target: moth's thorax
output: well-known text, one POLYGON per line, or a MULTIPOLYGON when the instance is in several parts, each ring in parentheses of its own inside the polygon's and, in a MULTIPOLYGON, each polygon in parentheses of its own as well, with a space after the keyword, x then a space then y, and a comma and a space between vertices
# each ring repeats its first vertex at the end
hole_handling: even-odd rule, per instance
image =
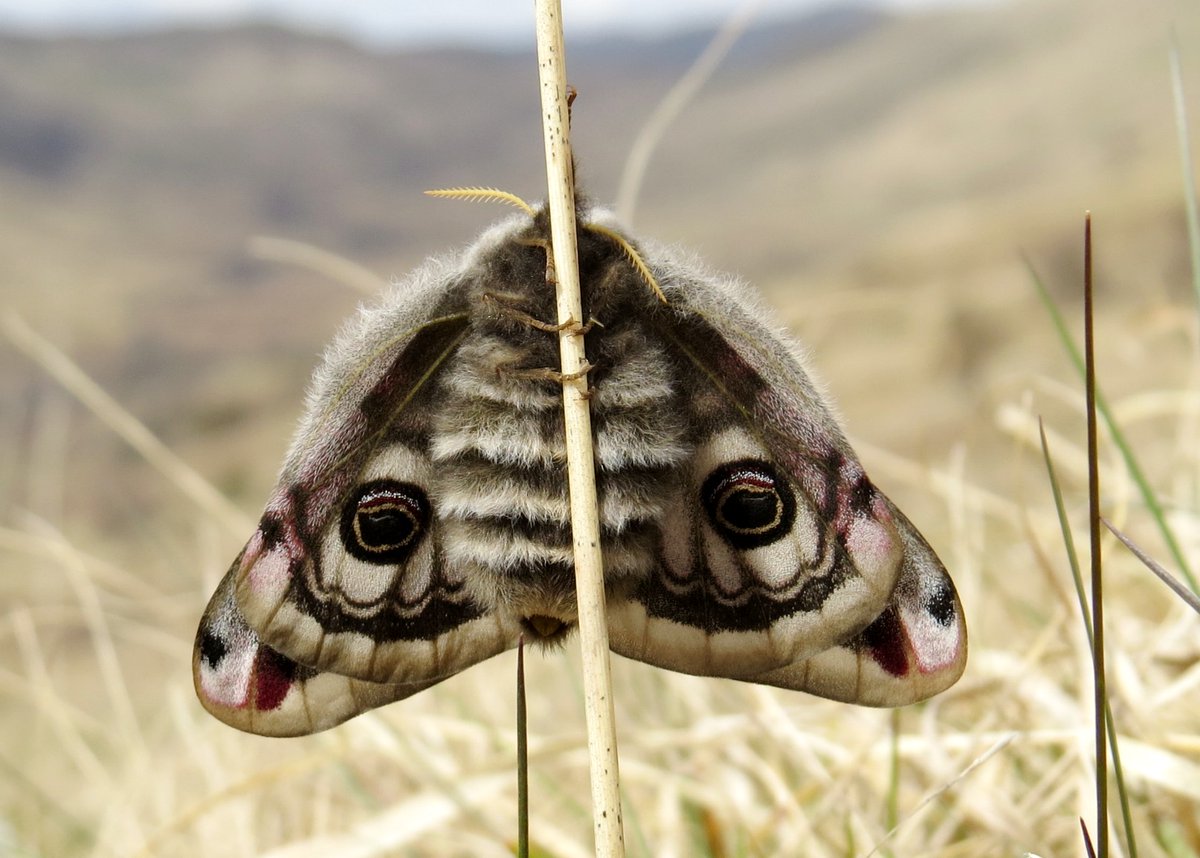
MULTIPOLYGON (((552 291, 544 280, 544 257, 534 283, 502 281, 493 289, 481 289, 471 331, 437 382, 438 411, 431 428, 430 454, 440 476, 431 491, 445 561, 461 574, 476 602, 505 607, 524 618, 543 616, 573 622, 576 615, 573 559, 562 404, 557 335, 531 324, 538 312, 553 312, 553 304, 535 293, 552 291)), ((690 449, 677 400, 669 356, 628 319, 613 316, 587 333, 587 353, 595 368, 589 376, 604 564, 610 588, 623 588, 647 575, 655 564, 659 535, 656 523, 669 501, 683 491, 681 469, 690 449)))

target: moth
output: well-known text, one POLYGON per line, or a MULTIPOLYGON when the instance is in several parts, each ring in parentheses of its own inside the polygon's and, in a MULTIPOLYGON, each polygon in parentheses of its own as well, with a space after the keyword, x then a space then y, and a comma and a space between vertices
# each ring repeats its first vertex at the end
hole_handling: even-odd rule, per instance
MULTIPOLYGON (((525 640, 553 646, 571 633, 577 620, 565 459, 554 293, 547 280, 550 233, 546 210, 528 210, 489 229, 463 254, 429 261, 350 322, 331 345, 312 383, 305 413, 260 523, 211 598, 197 632, 192 668, 199 700, 217 718, 244 731, 277 736, 312 733, 424 689, 525 640)), ((578 217, 578 249, 588 358, 610 645, 620 655, 671 670, 773 685, 863 705, 896 706, 924 699, 954 684, 966 665, 967 641, 961 605, 946 569, 916 528, 868 478, 808 372, 799 348, 763 321, 767 315, 743 284, 676 250, 628 237, 608 212, 583 207, 578 217)))

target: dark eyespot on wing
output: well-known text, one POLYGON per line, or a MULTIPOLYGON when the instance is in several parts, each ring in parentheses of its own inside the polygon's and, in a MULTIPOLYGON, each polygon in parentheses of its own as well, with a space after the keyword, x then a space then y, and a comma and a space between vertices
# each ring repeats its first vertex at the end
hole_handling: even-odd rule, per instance
POLYGON ((744 491, 731 497, 724 506, 725 517, 736 523, 744 530, 759 529, 769 525, 778 518, 778 500, 769 493, 752 493, 744 491))
POLYGON ((699 501, 716 532, 731 546, 741 549, 759 548, 775 542, 787 535, 795 519, 796 501, 792 491, 770 462, 748 459, 728 463, 714 470, 707 478, 701 488, 699 501))
POLYGON ((340 528, 341 543, 352 556, 373 564, 392 565, 402 564, 410 557, 427 533, 431 516, 431 507, 426 493, 418 486, 393 480, 375 480, 359 486, 351 495, 343 507, 340 528))

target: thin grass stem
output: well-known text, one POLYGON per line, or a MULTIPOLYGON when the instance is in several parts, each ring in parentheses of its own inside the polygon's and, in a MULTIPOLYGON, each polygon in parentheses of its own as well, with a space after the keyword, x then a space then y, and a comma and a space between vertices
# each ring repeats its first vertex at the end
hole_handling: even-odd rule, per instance
POLYGON ((529 801, 528 778, 528 729, 524 660, 524 639, 522 635, 518 643, 516 688, 517 754, 518 826, 518 858, 529 858, 529 801))
MULTIPOLYGON (((1080 817, 1080 821, 1081 832, 1086 852, 1089 858, 1097 858, 1097 851, 1093 844, 1089 831, 1084 820, 1080 817)), ((1103 856, 1105 853, 1099 853, 1103 856)))
POLYGON ((54 345, 40 336, 19 316, 11 313, 0 319, 0 328, 17 348, 35 361, 64 388, 136 451, 145 460, 200 509, 233 533, 244 534, 253 526, 253 522, 232 504, 210 483, 169 449, 142 423, 120 405, 76 364, 54 345))
MULTIPOLYGON (((1043 454, 1070 568, 1080 613, 1085 627, 1089 648, 1095 650, 1092 620, 1089 610, 1081 569, 1075 547, 1074 539, 1067 516, 1064 499, 1050 453, 1043 423, 1039 419, 1039 429, 1043 454)), ((1114 719, 1106 696, 1104 703, 1104 713, 1109 745, 1113 761, 1114 774, 1128 851, 1131 858, 1137 858, 1138 852, 1135 831, 1133 825, 1131 804, 1126 784, 1114 719)))
POLYGON ((746 0, 728 19, 693 63, 668 92, 639 131, 632 146, 619 182, 615 208, 618 215, 625 224, 633 224, 638 194, 643 184, 652 154, 665 130, 712 75, 750 23, 762 4, 762 0, 746 0))
MULTIPOLYGON (((889 714, 890 739, 889 782, 886 800, 885 828, 888 832, 895 830, 899 824, 899 804, 900 758, 899 745, 901 713, 901 709, 892 709, 889 714)), ((894 854, 889 846, 883 850, 882 854, 887 858, 891 858, 894 854)))
POLYGON ((1128 549, 1178 596, 1190 607, 1200 614, 1200 598, 1190 591, 1169 572, 1145 552, 1125 534, 1106 519, 1101 518, 1104 524, 1128 549))
POLYGON ((318 273, 347 288, 364 295, 376 295, 386 284, 386 279, 358 263, 339 255, 308 243, 279 237, 261 235, 250 238, 247 247, 249 254, 259 260, 289 264, 318 273))
POLYGON ((1108 819, 1106 722, 1104 716, 1106 700, 1103 598, 1098 450, 1098 429, 1096 415, 1096 382, 1094 328, 1092 229, 1091 213, 1087 212, 1085 219, 1084 252, 1084 338, 1089 507, 1089 523, 1093 637, 1094 707, 1097 821, 1097 851, 1101 858, 1108 857, 1108 819))

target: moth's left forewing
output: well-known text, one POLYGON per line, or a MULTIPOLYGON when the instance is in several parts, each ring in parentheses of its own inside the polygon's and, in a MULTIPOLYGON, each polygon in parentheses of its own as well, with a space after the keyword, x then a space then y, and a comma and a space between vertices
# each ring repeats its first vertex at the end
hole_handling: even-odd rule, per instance
POLYGON ((614 649, 624 655, 672 669, 699 674, 744 677, 810 658, 860 632, 887 608, 900 572, 905 546, 890 503, 870 482, 791 343, 761 322, 765 314, 734 285, 707 274, 697 265, 657 250, 646 253, 670 303, 647 318, 647 324, 676 363, 695 450, 674 504, 661 519, 660 565, 632 595, 610 607, 610 631, 614 649))
MULTIPOLYGON (((519 631, 514 620, 502 619, 470 595, 463 571, 446 558, 444 534, 437 507, 439 484, 429 445, 440 395, 436 383, 470 335, 470 294, 475 256, 470 252, 457 266, 431 261, 391 289, 377 306, 364 311, 335 341, 314 378, 305 413, 276 488, 235 569, 234 599, 245 624, 273 651, 321 673, 340 674, 371 683, 426 683, 452 674, 515 645, 519 631)), ((485 237, 485 247, 505 240, 515 228, 511 225, 485 237)))

